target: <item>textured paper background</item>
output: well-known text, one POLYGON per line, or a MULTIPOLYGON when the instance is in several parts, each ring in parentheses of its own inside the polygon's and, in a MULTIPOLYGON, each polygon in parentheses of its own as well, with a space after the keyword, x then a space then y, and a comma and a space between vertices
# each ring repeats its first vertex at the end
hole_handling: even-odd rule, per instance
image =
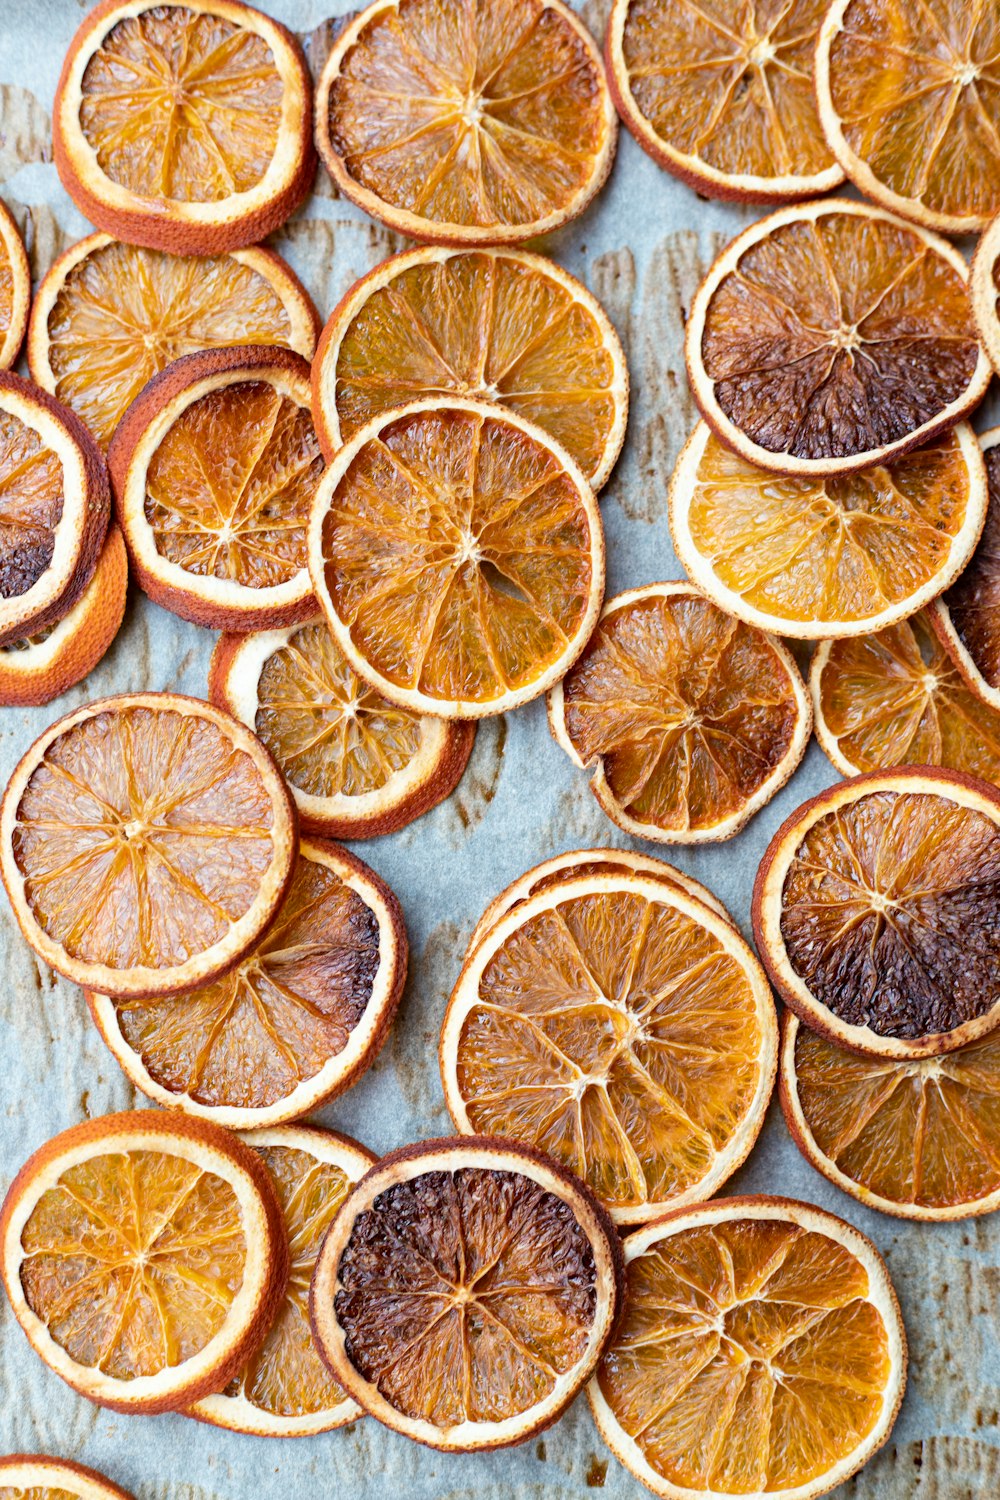
MULTIPOLYGON (((565 1500, 601 1492, 617 1499, 646 1493, 603 1448, 583 1397, 556 1427, 525 1447, 495 1456, 448 1457, 432 1454, 365 1420, 346 1431, 289 1443, 233 1436, 176 1416, 131 1419, 102 1411, 71 1392, 34 1357, 4 1302, 0 1308, 0 1451, 45 1450, 89 1462, 146 1500, 390 1500, 565 1500)), ((580 774, 550 739, 541 702, 483 725, 464 782, 448 802, 401 833, 353 847, 392 883, 404 906, 411 947, 410 978, 397 1022, 380 1059, 360 1084, 318 1117, 381 1150, 448 1130, 435 1054, 440 1020, 472 926, 490 896, 530 865, 564 848, 628 842, 602 814, 580 774)), ((704 201, 662 173, 623 132, 611 180, 590 212, 544 246, 603 300, 625 343, 634 387, 626 450, 604 494, 609 592, 680 575, 666 525, 666 491, 673 462, 695 419, 681 357, 684 312, 714 249, 760 213, 704 201)), ((815 1173, 797 1153, 774 1104, 760 1143, 731 1189, 796 1195, 839 1212, 872 1236, 886 1255, 902 1301, 911 1347, 911 1384, 892 1442, 839 1496, 902 1500, 963 1500, 1000 1493, 1000 1374, 996 1307, 1000 1285, 1000 1224, 990 1219, 949 1226, 916 1227, 865 1211, 815 1173)), ((79 992, 45 970, 22 941, 4 900, 0 918, 0 1191, 38 1143, 88 1115, 143 1105, 92 1028, 79 992)), ((90 230, 58 183, 51 161, 50 107, 61 60, 86 0, 0 0, 0 191, 26 236, 36 282, 60 251, 90 230)), ((202 695, 214 637, 163 612, 134 590, 124 627, 108 657, 85 683, 45 710, 0 710, 0 779, 35 736, 61 712, 106 693, 155 687, 202 695)), ((303 277, 324 317, 351 282, 402 243, 335 195, 322 171, 311 199, 273 243, 303 277)), ((751 879, 770 835, 791 808, 836 777, 815 743, 794 780, 736 841, 676 855, 677 862, 718 891, 746 930, 751 879)), ((301 34, 317 70, 329 48, 329 0, 265 0, 267 8, 301 34)), ((589 0, 583 12, 595 33, 603 30, 605 0, 589 0)))

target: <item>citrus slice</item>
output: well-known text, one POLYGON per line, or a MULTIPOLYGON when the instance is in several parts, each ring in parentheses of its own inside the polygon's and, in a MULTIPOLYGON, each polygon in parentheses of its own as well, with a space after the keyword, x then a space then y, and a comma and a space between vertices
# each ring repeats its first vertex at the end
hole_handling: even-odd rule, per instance
POLYGON ((313 370, 314 411, 320 441, 328 458, 375 415, 424 395, 462 395, 494 400, 536 423, 566 448, 596 491, 607 481, 624 439, 628 398, 628 373, 620 341, 605 311, 581 283, 546 257, 518 250, 458 251, 425 246, 388 259, 360 280, 344 297, 324 329, 313 370))
POLYGON ((322 1240, 351 1187, 375 1164, 376 1156, 353 1141, 325 1130, 299 1126, 284 1126, 244 1133, 242 1140, 259 1154, 271 1176, 285 1219, 290 1251, 290 1271, 284 1301, 265 1340, 224 1391, 203 1398, 192 1407, 189 1414, 217 1426, 260 1436, 286 1437, 307 1436, 339 1428, 364 1414, 328 1371, 314 1340, 309 1319, 309 1294, 311 1278, 322 1240))
POLYGON ((675 1204, 701 1201, 715 1192, 746 1158, 762 1126, 774 1082, 778 1040, 774 1005, 764 974, 746 943, 727 921, 664 881, 628 872, 582 874, 528 897, 497 921, 468 956, 448 1004, 441 1032, 440 1059, 446 1102, 459 1132, 501 1135, 546 1152, 584 1180, 620 1226, 646 1222, 675 1204))
POLYGON ((0 1500, 133 1500, 132 1496, 95 1471, 69 1460, 53 1458, 46 1455, 13 1454, 0 1458, 0 1500))
POLYGON ((984 526, 979 543, 970 561, 957 581, 930 606, 929 618, 951 657, 973 691, 994 709, 1000 709, 1000 427, 995 427, 980 437, 987 473, 989 498, 984 526))
POLYGON ((933 4, 906 0, 833 0, 822 23, 814 62, 820 118, 829 146, 851 180, 870 198, 921 225, 958 235, 979 231, 1000 208, 1000 114, 997 24, 992 5, 969 5, 967 0, 933 0, 933 4))
POLYGON ((63 618, 33 635, 0 647, 0 706, 44 705, 87 676, 106 654, 122 623, 126 606, 128 575, 126 549, 118 526, 110 526, 93 575, 84 592, 63 618))
POLYGON ((237 964, 275 917, 292 874, 297 840, 293 805, 275 765, 256 737, 230 716, 196 700, 175 694, 149 693, 108 698, 85 705, 59 719, 36 740, 16 766, 0 805, 0 870, 21 931, 36 953, 52 968, 78 984, 119 996, 175 993, 205 982, 237 964))
POLYGON ((319 330, 319 319, 307 292, 286 263, 273 252, 260 246, 213 256, 177 256, 122 243, 101 232, 74 244, 54 263, 40 284, 32 307, 27 351, 33 379, 76 412, 105 450, 122 415, 150 378, 179 356, 202 349, 247 344, 282 345, 311 360, 319 330))
POLYGON ((389 700, 420 713, 471 719, 504 712, 542 694, 567 670, 583 648, 598 616, 604 586, 604 540, 596 499, 577 465, 550 437, 523 418, 489 403, 456 397, 418 402, 375 418, 340 449, 320 483, 310 525, 309 558, 315 592, 340 647, 355 670, 389 700))
POLYGON ((16 224, 6 205, 0 199, 0 369, 8 369, 16 362, 25 335, 31 299, 31 273, 26 251, 16 224))
POLYGON ((591 791, 610 818, 628 833, 661 842, 694 843, 730 838, 783 786, 801 760, 810 738, 811 716, 807 693, 791 655, 780 642, 728 615, 686 582, 648 585, 609 600, 579 662, 549 696, 551 734, 578 768, 592 767, 591 791))
POLYGON ((1000 213, 982 235, 972 261, 970 280, 970 290, 973 312, 978 331, 994 369, 1000 369, 1000 213))
POLYGON ((966 263, 958 250, 939 237, 859 202, 831 199, 784 208, 744 230, 719 256, 695 295, 686 329, 686 357, 693 394, 703 415, 724 445, 752 464, 784 474, 822 476, 869 468, 931 441, 970 412, 984 395, 991 373, 972 318, 966 263))
POLYGON ((91 580, 106 534, 110 510, 110 495, 104 462, 92 439, 74 414, 27 381, 10 372, 0 371, 0 647, 38 632, 67 613, 91 580))
POLYGON ((372 1064, 387 1034, 401 994, 407 967, 407 940, 399 905, 391 890, 362 861, 334 845, 303 841, 288 894, 265 937, 229 973, 182 995, 119 1000, 88 990, 85 997, 102 1037, 133 1084, 157 1103, 234 1128, 253 1128, 298 1118, 344 1091, 372 1064))
POLYGON ((280 1303, 287 1279, 288 1251, 281 1210, 261 1158, 230 1133, 208 1123, 149 1111, 94 1117, 56 1136, 32 1155, 12 1182, 0 1213, 0 1268, 12 1309, 36 1353, 57 1374, 93 1402, 127 1413, 176 1410, 225 1385, 264 1335, 280 1303))
POLYGON ((490 0, 471 9, 459 0, 376 0, 344 27, 327 59, 316 93, 317 149, 341 192, 387 226, 418 240, 456 244, 511 244, 550 232, 582 212, 608 176, 616 145, 617 121, 597 47, 583 24, 561 0, 490 0))
POLYGON ((388 1153, 346 1198, 321 1248, 312 1282, 311 1311, 315 1335, 334 1376, 362 1408, 400 1433, 443 1451, 469 1451, 517 1444, 558 1418, 592 1372, 620 1313, 623 1255, 611 1222, 586 1187, 552 1160, 508 1141, 473 1136, 429 1141, 388 1153))
POLYGON ((860 776, 827 789, 798 808, 775 833, 762 860, 754 888, 752 918, 757 949, 781 998, 809 1025, 858 1053, 883 1058, 914 1059, 951 1051, 992 1031, 1000 1020, 1000 791, 982 781, 938 768, 909 766, 860 776))
POLYGON ((306 562, 306 535, 311 504, 324 466, 309 407, 309 367, 299 354, 275 346, 242 346, 183 355, 151 380, 120 422, 108 454, 112 485, 136 580, 151 598, 184 619, 219 630, 247 630, 296 623, 316 613, 306 562))
POLYGON ((284 222, 309 192, 315 167, 311 138, 312 89, 303 53, 294 36, 282 25, 239 0, 193 0, 163 6, 158 0, 104 0, 92 9, 73 37, 58 83, 53 114, 53 155, 62 183, 82 213, 98 227, 129 242, 180 254, 213 254, 255 243, 284 222))
POLYGON ((254 729, 277 761, 296 803, 302 830, 319 836, 359 839, 397 831, 450 795, 462 777, 475 741, 475 723, 422 716, 390 702, 357 675, 323 620, 275 631, 221 636, 211 659, 208 696, 254 729))
POLYGON ((762 469, 728 450, 702 421, 698 425, 677 461, 670 489, 670 524, 676 553, 689 577, 724 609, 757 627, 800 639, 833 638, 871 633, 914 613, 954 581, 971 556, 983 526, 988 496, 986 474, 974 431, 964 421, 932 443, 862 472, 835 476, 783 477, 762 469))
POLYGON ((825 140, 816 109, 813 74, 815 43, 827 0, 801 0, 780 6, 760 0, 739 6, 690 4, 684 0, 614 0, 605 44, 611 91, 623 122, 652 159, 704 195, 746 202, 765 203, 823 193, 843 182, 843 175, 825 140))
POLYGON ((787 1014, 783 1026, 780 1070, 781 1102, 790 1133, 807 1159, 832 1182, 868 1207, 903 1218, 942 1222, 992 1212, 1000 1203, 1000 1033, 994 1033, 946 1056, 906 1062, 858 1057, 787 1014))
POLYGON ((665 1500, 772 1493, 790 1500, 811 1500, 832 1490, 866 1463, 890 1435, 904 1392, 907 1358, 905 1332, 887 1267, 873 1244, 849 1224, 813 1206, 777 1197, 729 1198, 674 1213, 628 1237, 625 1243, 628 1291, 625 1315, 587 1391, 600 1434, 630 1472, 665 1500))

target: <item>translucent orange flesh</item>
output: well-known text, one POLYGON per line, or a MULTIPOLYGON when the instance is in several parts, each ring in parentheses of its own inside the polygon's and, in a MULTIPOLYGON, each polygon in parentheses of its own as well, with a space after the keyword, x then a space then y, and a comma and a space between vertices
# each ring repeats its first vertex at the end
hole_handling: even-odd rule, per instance
POLYGON ((960 578, 943 596, 953 625, 978 671, 990 687, 1000 687, 1000 497, 1000 447, 995 446, 985 452, 990 498, 984 529, 976 551, 960 578))
POLYGON ((79 1492, 70 1492, 60 1488, 48 1486, 28 1486, 30 1487, 0 1485, 0 1500, 79 1500, 79 1492))
POLYGON ((853 1451, 878 1421, 891 1372, 887 1332, 881 1315, 869 1300, 868 1274, 852 1253, 825 1235, 771 1218, 691 1227, 662 1239, 629 1263, 626 1314, 597 1372, 600 1389, 620 1425, 658 1476, 685 1489, 741 1494, 791 1489, 820 1479, 853 1451))
POLYGON ((598 625, 583 655, 563 683, 565 729, 582 761, 600 763, 612 796, 624 813, 637 822, 672 831, 710 829, 741 811, 789 753, 799 713, 787 667, 763 633, 737 621, 700 596, 648 597, 615 611, 598 625))
POLYGON ((38 434, 11 412, 0 410, 0 598, 7 599, 22 596, 35 584, 49 566, 54 552, 55 532, 63 512, 63 470, 57 455, 44 444, 38 434))
POLYGON ((154 1081, 171 1092, 211 1107, 262 1108, 281 1100, 343 1050, 369 1003, 380 961, 378 923, 371 909, 329 867, 300 855, 290 892, 264 941, 234 970, 207 986, 164 1000, 115 1001, 116 1017, 124 1041, 139 1057, 154 1081))
POLYGON ((621 891, 572 899, 527 920, 502 945, 486 966, 457 1044, 457 1082, 475 1132, 508 1136, 547 1151, 584 1179, 609 1207, 634 1210, 671 1199, 706 1178, 747 1117, 761 1079, 762 1027, 746 972, 698 922, 637 895, 621 891))
POLYGON ((292 580, 306 568, 306 536, 311 502, 324 467, 309 411, 268 382, 250 380, 214 389, 185 408, 168 429, 152 457, 147 470, 145 512, 159 555, 196 576, 230 581, 249 589, 276 587, 292 580))
MULTIPOLYGON (((13 268, 6 244, 0 235, 0 344, 9 330, 13 310, 15 291, 15 284, 13 268)), ((4 1494, 0 1488, 0 1497, 4 1494)))
POLYGON ((31 776, 19 805, 11 843, 30 912, 43 931, 72 958, 121 970, 137 966, 159 968, 180 965, 222 940, 252 905, 274 857, 272 799, 254 763, 212 723, 174 711, 134 707, 98 713, 58 735, 31 776))
POLYGON ((451 1172, 430 1172, 393 1186, 356 1219, 340 1261, 335 1308, 350 1361, 397 1411, 440 1428, 466 1421, 500 1422, 542 1402, 583 1356, 596 1313, 598 1292, 592 1246, 564 1201, 517 1173, 470 1167, 451 1172))
POLYGON ((84 69, 79 117, 81 128, 105 176, 128 191, 145 198, 164 198, 184 202, 217 202, 256 188, 270 165, 278 138, 284 87, 268 44, 261 36, 211 13, 198 13, 182 5, 163 5, 120 20, 110 28, 84 69))
POLYGON ((399 418, 359 450, 331 497, 322 540, 327 585, 335 611, 361 654, 386 680, 434 699, 485 703, 531 685, 562 658, 587 613, 593 584, 591 523, 582 496, 552 451, 506 421, 448 409, 399 418))
POLYGON ((402 0, 374 14, 346 55, 330 93, 329 127, 331 143, 353 179, 385 202, 435 222, 473 226, 531 224, 572 205, 589 184, 606 135, 603 79, 578 30, 538 0, 402 0))
POLYGON ((829 53, 832 102, 849 146, 883 184, 901 197, 917 200, 932 212, 987 220, 1000 209, 1000 20, 992 5, 970 5, 967 0, 933 0, 933 4, 918 4, 911 0, 856 0, 848 6, 829 53))
POLYGON ((938 442, 885 466, 824 480, 771 475, 729 452, 713 436, 708 438, 694 481, 687 521, 694 547, 708 561, 719 581, 752 607, 780 620, 838 624, 870 618, 909 598, 933 579, 950 560, 954 542, 966 519, 972 481, 957 438, 951 432, 938 442))
POLYGON ((965 393, 976 367, 979 347, 965 281, 957 270, 910 228, 834 211, 783 225, 746 250, 734 270, 722 278, 709 303, 700 353, 722 412, 754 443, 768 451, 810 460, 845 458, 903 440, 965 393))
POLYGON ((154 1375, 194 1357, 220 1331, 243 1281, 246 1247, 239 1206, 234 1191, 222 1178, 180 1157, 154 1151, 138 1150, 95 1156, 66 1170, 33 1208, 22 1232, 21 1283, 30 1308, 46 1325, 51 1336, 76 1363, 122 1381, 154 1375))

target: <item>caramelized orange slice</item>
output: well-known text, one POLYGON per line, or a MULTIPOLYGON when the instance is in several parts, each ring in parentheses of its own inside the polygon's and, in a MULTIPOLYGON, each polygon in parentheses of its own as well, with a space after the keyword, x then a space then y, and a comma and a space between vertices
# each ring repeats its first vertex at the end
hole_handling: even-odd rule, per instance
POLYGON ((1000 426, 980 436, 987 472, 989 501, 981 537, 972 558, 959 578, 930 608, 929 619, 949 654, 971 689, 993 709, 1000 709, 1000 426))
POLYGON ((970 281, 970 289, 973 312, 978 331, 994 369, 1000 369, 1000 212, 981 237, 972 262, 970 281))
POLYGON ((134 1500, 131 1496, 97 1472, 71 1461, 42 1455, 13 1454, 0 1458, 0 1500, 134 1500))
POLYGON ((0 199, 0 369, 9 369, 17 359, 26 331, 31 300, 31 273, 26 251, 16 224, 6 205, 0 199))

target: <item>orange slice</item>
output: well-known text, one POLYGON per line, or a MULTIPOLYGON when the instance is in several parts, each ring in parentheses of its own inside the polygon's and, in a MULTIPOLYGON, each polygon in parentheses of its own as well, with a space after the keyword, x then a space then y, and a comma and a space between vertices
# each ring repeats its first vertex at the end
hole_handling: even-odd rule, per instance
POLYGON ((273 344, 291 348, 308 360, 313 358, 320 320, 303 285, 279 256, 260 246, 213 256, 175 256, 122 243, 101 232, 74 244, 55 262, 41 282, 32 306, 27 349, 33 380, 73 409, 105 450, 125 410, 150 378, 179 356, 202 349, 247 344, 273 344))
POLYGON ((97 1472, 71 1461, 42 1455, 13 1454, 0 1458, 0 1500, 134 1500, 131 1496, 97 1472))
POLYGON ((587 1391, 600 1434, 629 1471, 665 1500, 772 1494, 806 1500, 826 1494, 861 1468, 885 1441, 894 1424, 905 1386, 907 1354, 903 1324, 885 1263, 872 1243, 849 1224, 811 1205, 773 1197, 730 1198, 672 1214, 628 1237, 625 1243, 628 1289, 627 1311, 587 1391))
POLYGON ((85 998, 101 1035, 132 1083, 156 1103, 233 1128, 253 1128, 299 1118, 346 1090, 371 1065, 381 1048, 398 1005, 407 970, 407 939, 398 902, 389 888, 363 862, 334 845, 303 841, 288 894, 265 937, 228 973, 182 995, 118 1000, 89 990, 85 998))
POLYGON ((973 312, 978 331, 994 369, 1000 369, 1000 214, 998 214, 981 237, 972 262, 970 278, 970 290, 973 312))
POLYGON ((826 145, 816 108, 813 75, 814 47, 827 0, 800 0, 783 6, 755 0, 745 5, 692 5, 682 0, 614 0, 605 41, 610 85, 621 118, 640 145, 657 163, 705 195, 745 202, 771 202, 826 192, 843 181, 843 173, 826 145))
POLYGON ((220 637, 212 657, 209 675, 209 697, 254 729, 277 761, 296 803, 302 831, 326 837, 360 839, 397 831, 448 797, 461 779, 475 741, 475 724, 420 715, 390 702, 358 676, 323 620, 276 631, 220 637))
POLYGON ((255 243, 284 222, 309 192, 316 164, 310 139, 312 88, 302 49, 287 28, 239 0, 192 0, 164 6, 157 0, 101 0, 79 26, 64 61, 53 109, 53 152, 60 179, 79 209, 99 228, 126 241, 177 254, 213 254, 255 243))
POLYGON ((473 1137, 428 1141, 387 1154, 349 1194, 323 1243, 312 1282, 311 1309, 315 1336, 336 1378, 361 1407, 400 1433, 443 1451, 470 1451, 516 1444, 558 1418, 593 1371, 621 1309, 622 1252, 611 1222, 585 1186, 547 1157, 500 1139, 473 1137))
POLYGON ((728 450, 704 423, 699 423, 678 460, 670 487, 670 525, 676 553, 689 577, 722 608, 759 628, 802 639, 837 638, 879 630, 915 612, 951 584, 971 557, 983 525, 988 498, 987 479, 975 433, 964 421, 929 445, 862 472, 824 477, 780 476, 760 468, 728 450))
POLYGON ((73 982, 119 996, 174 993, 204 983, 235 965, 274 919, 292 874, 297 840, 293 806, 275 765, 256 737, 232 717, 191 698, 164 692, 106 698, 80 707, 46 729, 17 764, 0 805, 0 871, 25 940, 44 961, 73 982))
POLYGON ((596 491, 606 482, 621 449, 627 416, 628 374, 621 343, 606 313, 583 285, 548 258, 522 251, 461 251, 424 247, 390 258, 360 280, 344 297, 324 329, 313 370, 313 401, 319 438, 328 458, 374 416, 424 395, 461 395, 493 400, 538 424, 570 453, 596 491))
POLYGON ((320 484, 311 519, 308 554, 315 591, 336 640, 354 669, 389 700, 418 712, 465 719, 498 714, 543 694, 576 660, 597 620, 604 586, 604 541, 596 499, 577 465, 549 436, 522 417, 484 402, 455 398, 421 401, 374 419, 339 450, 320 484))
POLYGON ((761 863, 754 888, 752 916, 756 947, 780 996, 808 1025, 862 1055, 909 1060, 949 1052, 992 1031, 1000 1021, 1000 791, 982 781, 938 768, 908 766, 861 776, 827 789, 798 808, 774 835, 761 863))
POLYGON ((731 617, 685 582, 649 585, 609 600, 579 662, 549 696, 551 734, 580 769, 593 768, 591 790, 610 819, 632 835, 672 844, 715 841, 733 836, 787 781, 805 753, 812 723, 808 697, 792 657, 780 642, 731 617))
POLYGON ((309 408, 309 367, 299 354, 275 347, 245 346, 185 355, 154 378, 130 407, 115 433, 108 458, 116 505, 137 582, 152 599, 184 619, 216 629, 244 631, 299 622, 316 613, 306 562, 306 533, 310 509, 324 467, 309 408))
POLYGON ((1000 1033, 995 1033, 943 1057, 906 1062, 857 1057, 787 1014, 783 1028, 780 1072, 781 1102, 790 1133, 807 1159, 832 1182, 866 1206, 899 1217, 929 1221, 953 1220, 988 1213, 1000 1206, 1000 1033))
POLYGON ((261 1157, 271 1177, 284 1215, 290 1250, 290 1271, 284 1301, 267 1336, 250 1360, 222 1392, 202 1398, 188 1413, 219 1427, 260 1436, 286 1437, 309 1436, 344 1426, 363 1415, 361 1408, 346 1394, 325 1365, 313 1337, 309 1319, 309 1288, 320 1245, 348 1191, 374 1164, 378 1158, 357 1143, 332 1132, 298 1125, 246 1132, 241 1139, 261 1157))
POLYGON ((458 1131, 505 1136, 549 1153, 585 1181, 620 1226, 646 1222, 675 1204, 701 1201, 714 1193, 745 1159, 759 1133, 774 1083, 778 1037, 773 1001, 763 972, 744 940, 727 921, 661 880, 625 872, 580 874, 526 898, 497 921, 468 956, 450 999, 441 1031, 440 1061, 446 1101, 458 1131))
POLYGON ((587 29, 561 0, 490 0, 472 9, 458 0, 375 0, 343 29, 327 59, 316 93, 318 151, 341 192, 387 226, 418 240, 451 244, 512 244, 550 232, 581 213, 606 180, 614 154, 618 123, 597 48, 587 29))
POLYGON ((53 1371, 90 1400, 119 1411, 151 1413, 178 1409, 225 1385, 266 1332, 282 1296, 287 1278, 287 1245, 281 1211, 261 1158, 228 1132, 206 1122, 144 1111, 96 1117, 57 1135, 28 1159, 9 1189, 0 1214, 0 1268, 12 1309, 36 1353, 53 1371))
POLYGON ((946 649, 972 690, 994 709, 1000 709, 1000 426, 980 436, 987 473, 989 498, 985 522, 978 546, 962 575, 930 608, 929 618, 946 649))
POLYGON ((919 224, 960 236, 981 229, 1000 208, 1000 98, 1000 72, 996 18, 991 5, 969 5, 967 0, 933 0, 932 4, 907 0, 833 0, 820 31, 815 64, 820 117, 829 146, 849 177, 867 196, 919 224))
POLYGON ((873 467, 932 440, 970 412, 984 395, 990 376, 989 361, 979 344, 968 293, 968 268, 961 254, 943 239, 861 203, 843 198, 785 208, 747 228, 719 256, 695 295, 687 325, 686 357, 693 394, 703 415, 725 446, 752 464, 783 474, 825 476, 873 467))
POLYGON ((31 300, 31 273, 26 251, 17 226, 6 205, 0 199, 0 369, 8 369, 16 362, 26 331, 31 300))

